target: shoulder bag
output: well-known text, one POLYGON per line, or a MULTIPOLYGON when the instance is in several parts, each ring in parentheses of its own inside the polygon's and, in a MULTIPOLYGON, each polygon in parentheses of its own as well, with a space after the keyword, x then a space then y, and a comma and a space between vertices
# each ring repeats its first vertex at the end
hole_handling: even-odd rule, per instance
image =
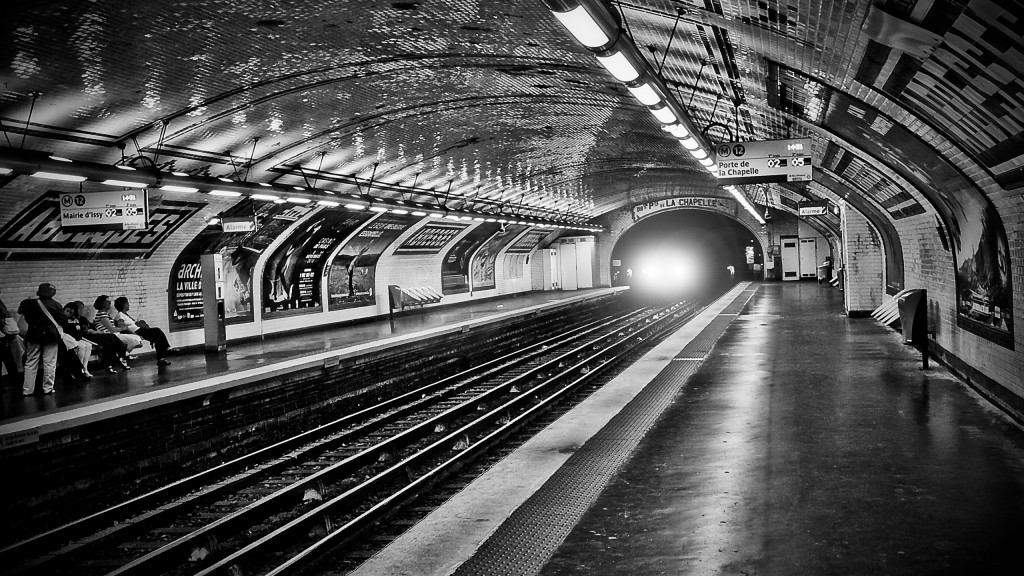
POLYGON ((70 335, 65 333, 60 325, 55 320, 41 300, 36 301, 46 316, 53 324, 57 330, 59 336, 68 350, 72 350, 78 347, 78 341, 70 335))

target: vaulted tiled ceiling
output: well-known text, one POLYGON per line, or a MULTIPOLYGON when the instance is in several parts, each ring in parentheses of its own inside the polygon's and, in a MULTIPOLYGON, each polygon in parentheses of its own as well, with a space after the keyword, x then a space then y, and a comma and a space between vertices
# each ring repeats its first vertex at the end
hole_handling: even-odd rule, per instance
MULTIPOLYGON (((674 182, 698 189, 716 183, 552 16, 541 1, 322 2, 220 2, 26 1, 4 18, 0 110, 7 145, 46 151, 75 159, 144 165, 153 159, 162 170, 347 190, 354 182, 413 186, 423 193, 529 208, 538 215, 591 218, 625 204, 630 192, 674 182)), ((932 161, 918 158, 879 167, 875 153, 857 146, 864 139, 830 114, 869 115, 878 138, 885 138, 885 123, 900 123, 923 141, 920 150, 975 164, 1007 188, 1023 184, 1024 114, 1022 3, 948 0, 886 1, 872 8, 866 1, 693 1, 626 0, 608 5, 686 109, 711 140, 813 137, 816 166, 844 153, 866 179, 852 186, 894 217, 919 208, 926 190, 897 190, 892 170, 904 175, 908 186, 926 187, 912 178, 932 161), (934 35, 914 43, 872 27, 879 20, 885 24, 914 23, 934 35), (833 139, 853 149, 836 151, 833 139)), ((747 191, 757 203, 769 196, 747 191)), ((398 188, 380 194, 399 196, 398 188)))

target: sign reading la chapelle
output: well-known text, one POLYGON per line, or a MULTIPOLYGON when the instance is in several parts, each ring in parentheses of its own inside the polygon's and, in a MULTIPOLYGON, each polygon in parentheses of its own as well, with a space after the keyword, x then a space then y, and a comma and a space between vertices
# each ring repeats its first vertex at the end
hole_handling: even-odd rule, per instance
POLYGON ((686 197, 667 198, 659 200, 637 204, 633 206, 633 220, 637 221, 643 218, 662 211, 674 209, 687 208, 709 209, 731 214, 735 213, 735 206, 732 200, 721 197, 695 196, 684 196, 686 197))

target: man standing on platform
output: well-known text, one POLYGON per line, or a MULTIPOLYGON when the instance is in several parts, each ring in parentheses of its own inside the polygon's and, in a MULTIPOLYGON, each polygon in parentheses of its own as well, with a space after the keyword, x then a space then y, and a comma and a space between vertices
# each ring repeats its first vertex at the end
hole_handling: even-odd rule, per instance
POLYGON ((61 337, 59 327, 66 323, 67 319, 62 306, 52 299, 56 293, 56 287, 49 283, 40 283, 37 293, 38 299, 30 298, 21 302, 18 312, 23 315, 28 325, 26 340, 26 357, 23 386, 23 396, 33 395, 40 363, 42 363, 43 380, 42 385, 44 394, 52 394, 54 390, 58 347, 61 337))

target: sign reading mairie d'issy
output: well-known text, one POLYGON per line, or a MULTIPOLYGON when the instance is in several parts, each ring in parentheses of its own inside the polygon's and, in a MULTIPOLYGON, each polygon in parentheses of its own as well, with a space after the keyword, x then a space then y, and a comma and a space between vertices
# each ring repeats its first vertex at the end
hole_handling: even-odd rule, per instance
POLYGON ((735 204, 733 200, 721 197, 695 196, 684 196, 686 197, 667 198, 650 202, 633 205, 633 220, 637 221, 643 218, 662 211, 683 208, 694 208, 719 211, 729 214, 735 214, 735 204))

